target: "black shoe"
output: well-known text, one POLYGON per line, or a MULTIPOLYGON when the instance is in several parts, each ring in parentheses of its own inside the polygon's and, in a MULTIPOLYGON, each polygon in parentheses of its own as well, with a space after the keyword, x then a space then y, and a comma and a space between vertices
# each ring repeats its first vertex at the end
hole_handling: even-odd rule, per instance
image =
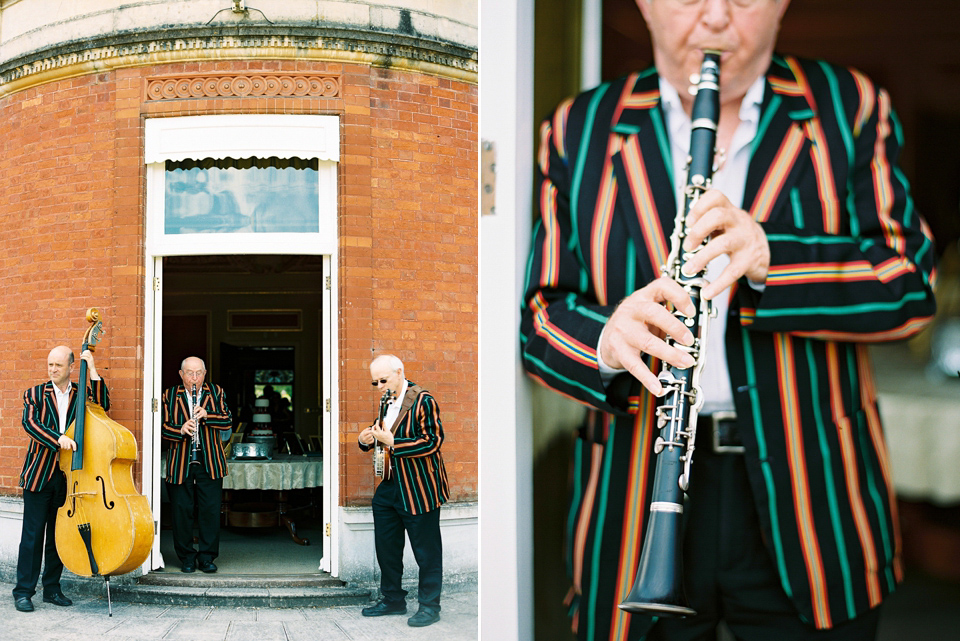
POLYGON ((405 603, 395 604, 392 605, 381 599, 377 604, 361 609, 361 615, 368 617, 373 617, 387 615, 402 614, 406 614, 407 610, 405 603))
POLYGON ((28 597, 15 597, 15 607, 17 611, 24 612, 30 612, 34 611, 34 607, 30 598, 28 597))
POLYGON ((73 604, 72 600, 65 596, 61 593, 58 593, 51 596, 43 596, 43 602, 48 603, 54 604, 58 606, 70 606, 73 604))
POLYGON ((194 562, 190 561, 182 563, 181 572, 186 573, 192 573, 196 571, 196 566, 194 562))
POLYGON ((213 573, 217 572, 217 566, 211 561, 201 561, 198 566, 201 571, 205 573, 213 573))
POLYGON ((414 627, 423 627, 428 626, 440 620, 440 615, 439 610, 429 607, 421 605, 417 613, 408 619, 408 625, 414 627))

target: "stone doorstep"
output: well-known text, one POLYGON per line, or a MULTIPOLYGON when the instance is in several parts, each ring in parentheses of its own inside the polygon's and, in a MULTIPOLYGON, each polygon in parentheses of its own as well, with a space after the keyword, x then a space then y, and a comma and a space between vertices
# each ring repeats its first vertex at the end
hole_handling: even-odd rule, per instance
POLYGON ((280 588, 299 587, 329 587, 334 588, 346 586, 344 582, 327 574, 301 575, 266 575, 204 574, 199 571, 189 575, 175 570, 173 571, 155 571, 137 578, 136 583, 140 585, 200 587, 261 588, 276 587, 280 588))
MULTIPOLYGON (((186 606, 258 607, 281 608, 308 607, 330 607, 348 605, 368 605, 378 593, 375 588, 348 585, 327 575, 307 575, 296 577, 276 575, 215 575, 154 572, 137 578, 128 576, 112 577, 110 583, 111 600, 115 602, 186 606)), ((106 582, 100 577, 79 577, 65 570, 62 582, 65 593, 78 596, 91 596, 106 599, 106 582)))
POLYGON ((373 599, 375 590, 345 586, 335 587, 300 586, 296 587, 274 587, 259 586, 229 587, 225 585, 210 585, 206 588, 193 585, 137 585, 111 586, 112 601, 166 605, 193 606, 293 608, 298 607, 329 607, 349 605, 365 605, 373 599))

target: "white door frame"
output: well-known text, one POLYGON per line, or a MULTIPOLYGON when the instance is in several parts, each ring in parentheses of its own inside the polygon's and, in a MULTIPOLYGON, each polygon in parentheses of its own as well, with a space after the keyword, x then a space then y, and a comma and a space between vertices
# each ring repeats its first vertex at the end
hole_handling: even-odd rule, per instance
POLYGON ((533 140, 533 66, 534 0, 483 0, 480 34, 480 124, 481 150, 489 144, 496 158, 481 156, 483 177, 489 164, 495 165, 495 211, 482 212, 479 225, 480 243, 480 456, 479 481, 481 489, 480 516, 480 638, 525 641, 533 636, 532 414, 529 383, 521 372, 518 333, 522 282, 528 253, 531 223, 533 140))
POLYGON ((142 487, 154 515, 155 535, 153 550, 141 569, 145 573, 163 566, 159 543, 160 523, 161 358, 162 322, 162 260, 164 256, 228 254, 294 254, 323 256, 323 304, 321 323, 324 478, 323 500, 324 524, 322 570, 339 576, 339 520, 332 516, 339 513, 339 441, 334 417, 338 415, 338 355, 336 293, 338 254, 337 223, 337 176, 339 156, 339 117, 310 115, 215 115, 190 117, 149 119, 145 127, 146 201, 145 281, 143 399, 143 442, 142 487), (245 158, 250 157, 317 158, 319 163, 319 232, 311 233, 164 234, 164 207, 165 161, 210 158, 245 158))

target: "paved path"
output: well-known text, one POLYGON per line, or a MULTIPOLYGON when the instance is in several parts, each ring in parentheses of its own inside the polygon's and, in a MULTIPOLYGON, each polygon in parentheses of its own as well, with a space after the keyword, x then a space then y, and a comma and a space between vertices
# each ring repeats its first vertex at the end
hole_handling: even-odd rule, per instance
POLYGON ((106 599, 70 595, 75 605, 66 608, 44 603, 39 593, 33 599, 35 612, 22 613, 15 610, 11 592, 13 584, 0 583, 0 598, 6 598, 6 605, 0 607, 0 641, 27 639, 33 641, 338 641, 344 640, 477 641, 478 612, 476 587, 443 595, 441 621, 426 628, 410 628, 405 620, 416 611, 416 602, 408 599, 408 616, 362 617, 358 606, 317 608, 303 607, 283 609, 217 606, 185 607, 113 602, 113 617, 108 617, 106 599))

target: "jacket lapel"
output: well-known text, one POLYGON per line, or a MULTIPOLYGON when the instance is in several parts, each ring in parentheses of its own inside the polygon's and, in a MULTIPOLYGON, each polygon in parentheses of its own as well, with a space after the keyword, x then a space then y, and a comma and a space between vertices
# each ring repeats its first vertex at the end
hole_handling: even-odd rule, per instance
POLYGON ((816 117, 815 105, 808 99, 805 81, 794 72, 800 68, 791 64, 790 59, 775 55, 767 74, 767 80, 757 135, 749 165, 744 194, 744 207, 759 222, 769 221, 789 201, 791 189, 809 162, 811 144, 806 131, 807 123, 816 117))
POLYGON ((66 422, 67 426, 73 424, 76 419, 78 407, 78 385, 75 383, 71 383, 69 406, 66 418, 66 422))
MULTIPOLYGON (((671 154, 668 135, 660 107, 659 79, 652 70, 629 77, 627 89, 621 97, 617 115, 611 127, 612 164, 617 186, 616 211, 620 231, 625 232, 625 238, 641 239, 647 249, 638 248, 635 255, 648 257, 640 263, 633 261, 635 268, 634 283, 626 283, 623 295, 627 295, 644 283, 656 278, 669 253, 668 239, 673 227, 676 210, 671 154)), ((625 257, 625 264, 629 264, 629 257, 625 257)), ((628 270, 627 281, 632 276, 628 270)))
POLYGON ((58 411, 53 383, 49 380, 45 385, 43 393, 43 402, 44 410, 43 414, 40 418, 44 424, 48 424, 49 417, 53 417, 53 426, 55 430, 59 427, 58 423, 59 419, 58 411))
POLYGON ((391 427, 391 432, 397 435, 397 430, 413 405, 422 388, 417 385, 409 384, 406 393, 402 402, 401 409, 394 423, 391 427))

